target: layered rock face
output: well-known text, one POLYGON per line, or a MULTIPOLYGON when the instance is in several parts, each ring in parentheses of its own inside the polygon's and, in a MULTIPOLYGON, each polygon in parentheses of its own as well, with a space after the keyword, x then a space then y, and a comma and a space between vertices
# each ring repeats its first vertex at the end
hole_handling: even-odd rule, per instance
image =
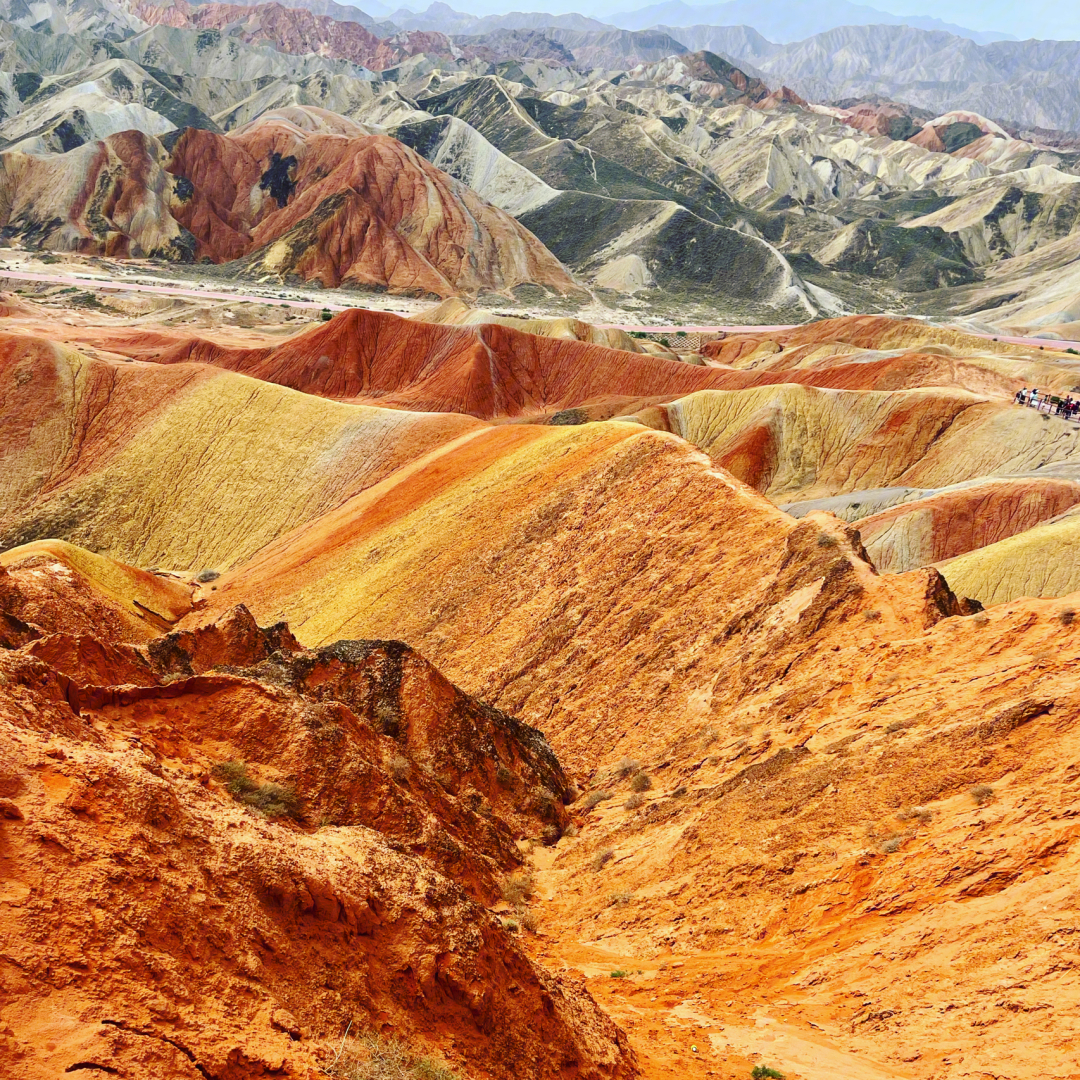
POLYGON ((35 237, 53 249, 227 263, 246 257, 244 269, 317 281, 331 288, 342 284, 400 292, 443 296, 535 284, 566 293, 575 287, 558 261, 522 226, 392 138, 365 134, 360 126, 347 121, 335 131, 305 130, 282 118, 270 118, 225 136, 191 127, 163 141, 128 131, 56 158, 14 153, 0 155, 4 196, 3 226, 12 236, 35 237))
MULTIPOLYGON (((625 1038, 582 988, 535 965, 484 906, 496 899, 501 879, 522 864, 515 838, 563 828, 568 782, 541 733, 466 696, 400 641, 342 642, 313 652, 301 649, 284 625, 261 630, 242 606, 213 623, 134 647, 73 620, 45 627, 21 620, 26 643, 4 642, 0 782, 5 878, 0 946, 5 958, 1 1060, 8 1077, 35 1077, 84 1070, 174 1077, 309 1076, 330 1065, 345 1030, 384 1032, 447 1057, 473 1075, 623 1077, 637 1075, 625 1038)), ((102 612, 115 602, 91 573, 72 584, 63 565, 37 551, 0 568, 0 602, 5 620, 35 613, 35 597, 57 585, 102 612)))
POLYGON ((191 206, 180 210, 179 216, 216 260, 227 261, 253 250, 248 267, 335 285, 342 283, 444 295, 536 283, 569 292, 574 285, 556 259, 519 224, 391 138, 359 135, 354 138, 298 131, 292 124, 272 120, 243 128, 222 139, 190 129, 173 145, 169 171, 192 186, 191 206))

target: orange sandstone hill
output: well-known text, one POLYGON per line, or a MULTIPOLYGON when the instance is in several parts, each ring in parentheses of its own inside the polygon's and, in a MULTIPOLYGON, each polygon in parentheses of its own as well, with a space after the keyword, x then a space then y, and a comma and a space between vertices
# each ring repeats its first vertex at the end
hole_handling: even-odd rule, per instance
MULTIPOLYGON (((1080 481, 1080 446, 1075 423, 1013 405, 1012 393, 1020 384, 1067 387, 1075 377, 1069 356, 988 341, 919 323, 882 319, 840 319, 780 335, 720 341, 733 364, 638 351, 650 345, 568 320, 442 323, 353 310, 277 344, 240 348, 241 334, 192 339, 180 331, 125 327, 64 327, 65 336, 105 350, 174 367, 205 363, 343 402, 376 406, 398 431, 433 428, 433 416, 416 423, 408 410, 445 411, 444 429, 465 432, 466 414, 481 419, 565 425, 615 417, 680 436, 709 454, 711 460, 797 516, 823 509, 866 528, 867 549, 883 570, 898 571, 985 551, 972 562, 949 564, 950 580, 979 600, 1069 593, 1080 586, 1073 562, 1052 557, 1055 542, 1072 543, 1080 517, 1067 514, 1073 483, 1080 481), (880 534, 874 515, 887 512, 898 523, 880 534), (1036 545, 1005 548, 997 545, 1023 535, 1036 545), (617 349, 593 343, 589 338, 629 346, 617 349), (972 485, 997 494, 982 501, 972 485), (910 503, 907 514, 891 510, 910 503)), ((8 520, 10 541, 51 535, 15 510, 8 520)), ((73 495, 72 480, 45 497, 50 520, 73 495)), ((254 552, 276 514, 256 524, 242 550, 254 552)), ((11 321, 39 334, 47 323, 18 315, 11 321)), ((139 368, 123 386, 148 385, 139 368)), ((13 360, 28 345, 10 342, 13 360)), ((290 515, 295 501, 287 497, 279 508, 290 515)), ((381 442, 372 461, 381 461, 388 445, 381 442)))
MULTIPOLYGON (((206 1071, 300 1069, 355 1010, 366 1031, 397 1032, 476 1074, 539 1076, 739 1076, 762 1064, 800 1080, 939 1080, 942 1076, 1031 1078, 1077 1071, 1074 793, 1080 712, 1078 596, 1016 597, 986 608, 966 599, 952 567, 1031 535, 1061 559, 1074 485, 1011 476, 1075 454, 1074 424, 1012 405, 1001 382, 1055 360, 904 321, 842 322, 743 350, 714 370, 490 325, 458 327, 347 315, 275 347, 228 353, 205 341, 167 363, 87 358, 74 349, 15 335, 0 340, 0 540, 4 553, 6 759, 14 762, 2 827, 27 874, 5 897, 18 929, 2 942, 14 991, 0 1001, 10 1058, 33 1077, 96 1061, 121 1071, 135 1055, 185 1047, 206 1071), (955 557, 944 526, 908 527, 899 553, 928 552, 945 564, 880 574, 853 526, 807 503, 874 496, 879 519, 900 489, 960 522, 982 510, 1020 533, 972 520, 958 542, 990 545, 955 557), (991 386, 844 390, 786 383, 684 393, 677 380, 854 367, 868 351, 912 351, 991 386), (614 394, 621 360, 627 396, 667 395, 638 416, 599 423, 491 423, 478 416, 386 408, 394 395, 436 378, 431 399, 534 420, 614 394), (311 810, 296 823, 258 816, 221 764, 245 761, 250 782, 297 791, 311 810), (61 917, 64 967, 44 963, 42 898, 67 895, 66 878, 95 901, 61 917), (536 843, 516 941, 497 896, 524 856, 497 824, 536 843), (160 934, 182 889, 212 932, 206 945, 160 934), (125 968, 111 926, 139 945, 146 967, 125 968), (74 1018, 29 1044, 10 1041, 58 1015, 74 1018), (805 498, 800 521, 763 495, 805 498), (473 366, 456 360, 451 332, 472 343, 473 366), (572 981, 577 977, 624 1032, 610 1025, 572 981), (512 716, 544 733, 557 764, 512 716), (789 368, 755 367, 791 350, 789 368), (430 374, 411 355, 439 353, 430 374), (108 604, 112 631, 92 632, 108 604), (935 490, 985 487, 969 498, 935 490), (357 399, 386 390, 380 408, 357 399)), ((985 584, 1007 553, 961 571, 985 584)))
POLYGON ((187 128, 159 139, 137 132, 124 132, 60 155, 30 155, 16 152, 0 155, 1 224, 14 238, 33 235, 42 246, 124 256, 146 255, 176 260, 243 261, 244 270, 317 281, 327 286, 350 285, 396 292, 445 296, 535 284, 564 294, 576 288, 561 265, 536 238, 517 222, 392 138, 367 134, 360 126, 346 121, 347 132, 305 130, 281 118, 267 118, 225 135, 187 128))

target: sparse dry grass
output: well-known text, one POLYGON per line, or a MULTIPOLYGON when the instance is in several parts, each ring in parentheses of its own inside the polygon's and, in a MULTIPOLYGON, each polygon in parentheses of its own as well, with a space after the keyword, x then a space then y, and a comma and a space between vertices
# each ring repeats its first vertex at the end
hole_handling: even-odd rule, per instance
POLYGON ((641 767, 640 762, 635 759, 628 757, 623 757, 614 767, 614 772, 617 777, 623 779, 639 771, 641 767))
POLYGON ((535 876, 529 871, 519 871, 510 875, 502 882, 501 889, 502 898, 507 902, 516 905, 520 905, 533 896, 536 888, 535 876))
POLYGON ((649 775, 643 771, 639 771, 633 777, 630 783, 631 788, 633 792, 640 793, 650 790, 652 787, 652 781, 649 775))
POLYGON ((901 810, 896 815, 899 820, 914 820, 924 824, 929 824, 933 818, 933 812, 929 807, 921 806, 911 806, 901 810))
POLYGON ((977 806, 981 807, 987 805, 995 799, 996 795, 994 790, 991 786, 984 784, 978 784, 970 787, 970 793, 977 806))
POLYGON ((582 803, 584 809, 589 810, 594 808, 602 802, 614 798, 611 792, 600 790, 595 790, 590 792, 583 798, 582 803))
POLYGON ((623 808, 627 810, 635 810, 641 807, 646 802, 644 795, 639 793, 633 793, 623 802, 623 808))
POLYGON ((593 871, 598 872, 602 870, 614 857, 614 853, 613 849, 607 848, 599 851, 593 856, 590 864, 593 871))
POLYGON ((460 1075, 444 1063, 428 1056, 415 1053, 401 1041, 372 1033, 354 1037, 347 1037, 339 1042, 328 1041, 326 1048, 331 1057, 330 1063, 322 1069, 323 1074, 343 1080, 460 1080, 460 1075))
POLYGON ((887 725, 884 732, 891 734, 908 729, 919 723, 917 718, 910 719, 894 721, 887 725))
POLYGON ((222 782, 229 793, 238 802, 269 818, 276 817, 287 817, 297 820, 301 815, 301 802, 295 790, 289 786, 271 782, 259 782, 251 776, 245 763, 238 761, 226 761, 218 764, 213 770, 214 777, 222 782))

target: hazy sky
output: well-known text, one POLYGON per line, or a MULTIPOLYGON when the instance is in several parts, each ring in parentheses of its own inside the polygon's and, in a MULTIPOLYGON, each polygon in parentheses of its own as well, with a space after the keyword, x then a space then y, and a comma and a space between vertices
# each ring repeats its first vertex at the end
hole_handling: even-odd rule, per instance
MULTIPOLYGON (((1012 34, 1021 39, 1033 37, 1076 40, 1080 38, 1080 0, 852 0, 897 15, 927 15, 976 30, 994 30, 1012 34)), ((446 0, 453 8, 479 15, 507 12, 513 10, 559 13, 572 11, 602 19, 608 14, 646 7, 657 0, 511 0, 446 0)), ((431 0, 409 0, 407 6, 413 10, 423 10, 431 0)), ((392 9, 395 0, 384 0, 392 9)), ((800 0, 790 0, 796 6, 800 0)))

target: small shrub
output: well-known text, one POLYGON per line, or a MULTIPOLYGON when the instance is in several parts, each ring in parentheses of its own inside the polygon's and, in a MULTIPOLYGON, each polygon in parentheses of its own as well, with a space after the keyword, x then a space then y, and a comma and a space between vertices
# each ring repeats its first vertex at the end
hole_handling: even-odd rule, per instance
POLYGON ((640 808, 646 802, 644 795, 640 793, 633 793, 623 802, 623 808, 631 811, 640 808))
POLYGON ((325 321, 329 321, 333 318, 332 312, 328 309, 323 309, 321 312, 321 320, 325 322, 325 321))
POLYGON ((1057 615, 1058 619, 1063 626, 1070 626, 1075 621, 1076 613, 1074 609, 1070 608, 1065 608, 1057 615))
POLYGON ((608 901, 609 906, 625 906, 633 900, 634 894, 629 891, 618 891, 611 894, 608 901))
POLYGON ((539 925, 539 918, 533 910, 528 909, 519 914, 520 926, 530 933, 535 933, 539 925))
POLYGON ((498 918, 501 926, 508 933, 516 934, 520 932, 520 923, 517 917, 511 916, 503 916, 498 918))
POLYGON ((562 836, 571 837, 579 836, 580 830, 577 824, 572 821, 565 829, 562 836))
POLYGON ((420 1057, 412 1067, 412 1076, 417 1080, 458 1080, 458 1074, 445 1065, 426 1057, 420 1057))
POLYGON ((216 580, 220 577, 220 573, 218 571, 211 569, 204 569, 197 574, 195 580, 199 583, 208 583, 216 580))
POLYGON ((886 733, 890 734, 913 727, 918 721, 913 718, 911 719, 894 721, 887 725, 885 729, 886 733))
POLYGON ((933 819, 933 812, 929 807, 921 806, 912 806, 898 812, 897 817, 901 820, 916 820, 923 824, 927 824, 933 819))
POLYGON ((504 787, 511 787, 513 783, 514 775, 504 764, 500 763, 496 769, 496 779, 497 783, 504 787))
POLYGON ((583 800, 583 805, 586 810, 590 810, 594 808, 602 802, 614 798, 611 792, 600 790, 596 790, 587 794, 583 800))
POLYGON ((260 783, 251 776, 245 763, 237 761, 228 761, 217 764, 213 770, 213 775, 224 783, 227 791, 238 802, 253 809, 267 817, 287 817, 299 819, 301 811, 300 800, 293 788, 273 782, 260 783))
POLYGON ((753 1068, 751 1075, 753 1080, 784 1080, 784 1074, 776 1069, 762 1065, 758 1065, 753 1068))
POLYGON ((528 871, 520 871, 510 875, 501 884, 501 895, 506 902, 516 905, 520 905, 527 899, 532 897, 535 891, 536 883, 534 875, 528 871))
POLYGON ((977 806, 981 807, 986 805, 994 800, 995 794, 994 790, 991 786, 983 784, 980 784, 970 787, 970 793, 977 806))
POLYGON ((459 1075, 443 1063, 426 1056, 414 1055, 405 1044, 396 1039, 371 1034, 326 1043, 326 1049, 331 1061, 322 1071, 325 1075, 344 1080, 460 1080, 459 1075))
POLYGON ((557 795, 548 788, 538 788, 535 793, 531 808, 535 809, 544 820, 557 820, 559 800, 557 795))
POLYGON ((838 545, 837 539, 831 535, 826 533, 819 533, 817 540, 817 546, 821 548, 832 548, 838 545))
POLYGON ((640 771, 633 776, 630 786, 633 792, 640 793, 650 790, 652 787, 652 783, 651 779, 647 773, 640 771))
POLYGON ((614 767, 614 774, 620 778, 625 778, 639 771, 641 767, 640 763, 635 759, 627 757, 623 757, 614 767))
POLYGON ((390 763, 390 771, 395 780, 399 782, 403 782, 408 779, 410 768, 410 764, 407 759, 400 755, 394 755, 390 763))
POLYGON ((594 872, 600 872, 614 857, 614 850, 609 848, 600 851, 596 853, 591 861, 591 867, 594 872))
POLYGON ((383 734, 395 739, 399 733, 400 726, 399 719, 399 712, 395 704, 387 700, 379 700, 374 706, 374 716, 378 723, 378 729, 383 734))
POLYGON ((903 838, 900 836, 892 836, 884 841, 881 845, 881 850, 887 854, 895 853, 901 846, 903 838))
POLYGON ((622 969, 616 969, 609 973, 611 978, 619 979, 626 978, 629 973, 622 969))
POLYGON ((557 843, 561 836, 560 828, 556 825, 547 825, 542 829, 541 836, 541 842, 546 846, 552 846, 557 843))
POLYGON ((864 612, 864 619, 869 622, 874 622, 879 621, 882 617, 880 612, 876 610, 868 610, 864 612))

